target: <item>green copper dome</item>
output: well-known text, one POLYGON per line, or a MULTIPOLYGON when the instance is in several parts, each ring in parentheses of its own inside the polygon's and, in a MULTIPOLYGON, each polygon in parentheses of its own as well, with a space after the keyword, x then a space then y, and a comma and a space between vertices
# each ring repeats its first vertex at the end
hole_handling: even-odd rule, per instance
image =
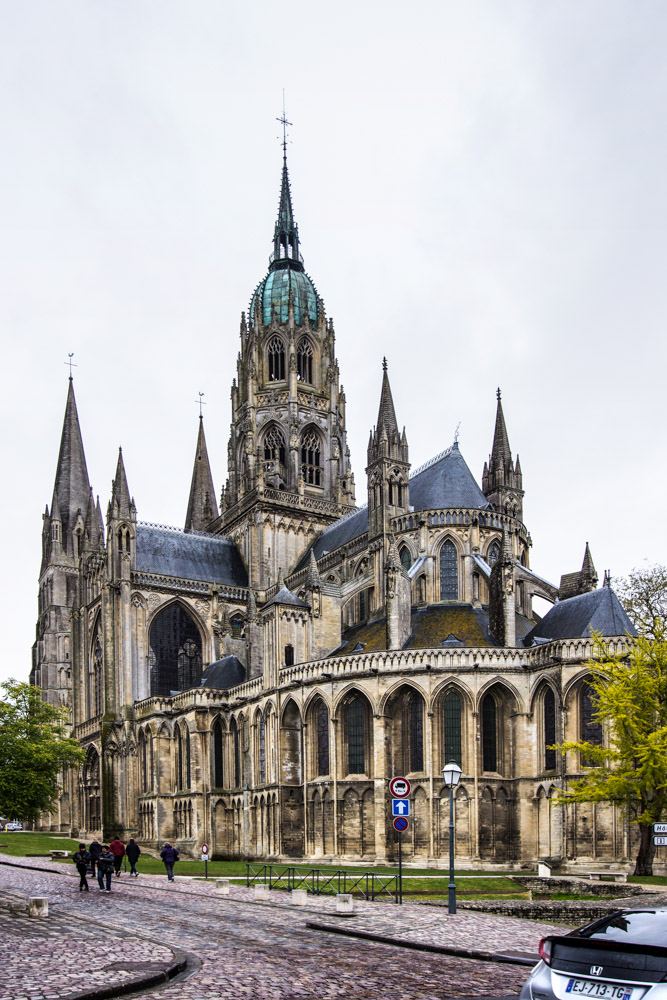
POLYGON ((274 320, 281 324, 288 322, 290 301, 293 305, 295 325, 302 326, 307 317, 311 324, 316 324, 318 315, 317 293, 311 280, 304 271, 286 267, 270 271, 257 288, 251 300, 250 315, 253 317, 258 300, 262 311, 262 322, 266 327, 274 320))

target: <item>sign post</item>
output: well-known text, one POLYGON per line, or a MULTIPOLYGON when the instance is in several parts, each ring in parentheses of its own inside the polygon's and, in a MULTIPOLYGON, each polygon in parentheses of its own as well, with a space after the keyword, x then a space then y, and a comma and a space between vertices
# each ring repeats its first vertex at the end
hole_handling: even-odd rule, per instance
POLYGON ((201 850, 201 860, 204 862, 205 880, 208 880, 208 867, 209 853, 209 849, 207 844, 203 844, 201 850))
POLYGON ((402 834, 409 829, 410 804, 409 797, 411 789, 410 782, 403 776, 393 776, 389 783, 389 790, 391 797, 391 808, 392 822, 398 841, 398 879, 397 900, 400 905, 403 901, 403 870, 402 847, 402 834))

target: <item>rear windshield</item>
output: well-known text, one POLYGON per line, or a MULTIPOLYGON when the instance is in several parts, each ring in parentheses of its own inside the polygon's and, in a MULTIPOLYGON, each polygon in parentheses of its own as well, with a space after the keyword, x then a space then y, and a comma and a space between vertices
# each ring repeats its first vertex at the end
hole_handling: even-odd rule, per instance
POLYGON ((650 911, 646 910, 616 914, 579 931, 576 936, 626 943, 635 943, 661 947, 667 947, 667 911, 650 911))

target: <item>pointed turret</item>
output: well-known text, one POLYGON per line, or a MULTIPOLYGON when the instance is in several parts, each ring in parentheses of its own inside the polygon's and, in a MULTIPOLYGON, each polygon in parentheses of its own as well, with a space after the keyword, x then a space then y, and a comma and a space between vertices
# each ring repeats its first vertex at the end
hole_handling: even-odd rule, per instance
POLYGON ((115 477, 112 484, 112 489, 111 506, 113 515, 119 517, 130 517, 133 512, 136 513, 134 502, 130 495, 124 464, 122 452, 122 448, 119 448, 119 452, 115 477))
POLYGON ((369 522, 369 532, 373 537, 388 531, 391 518, 409 509, 409 450, 405 430, 399 432, 387 367, 387 360, 383 357, 382 368, 383 372, 377 423, 370 436, 367 455, 369 522))
POLYGON ((598 580, 598 575, 594 565, 588 542, 586 542, 585 551, 581 571, 562 575, 559 588, 559 599, 561 600, 591 592, 597 588, 598 580))
POLYGON ((287 266, 294 270, 303 270, 303 262, 300 254, 298 228, 294 217, 286 154, 284 148, 278 214, 274 229, 274 250, 269 269, 274 270, 287 266))
POLYGON ((73 381, 70 377, 59 453, 50 516, 61 522, 60 538, 63 551, 71 555, 74 550, 72 535, 79 511, 85 512, 87 506, 90 487, 73 385, 73 381))
POLYGON ((308 572, 306 578, 306 588, 311 589, 317 587, 321 587, 321 579, 313 549, 311 548, 309 556, 309 563, 308 572))
POLYGON ((581 572, 582 579, 582 583, 590 584, 589 591, 596 588, 598 580, 598 575, 594 565, 588 542, 586 542, 585 551, 581 572))
POLYGON ((517 456, 516 465, 513 461, 501 398, 501 391, 498 387, 496 416, 492 449, 488 463, 485 462, 482 479, 482 488, 485 495, 497 510, 521 520, 523 515, 522 504, 523 495, 521 467, 517 456))
POLYGON ((207 449, 202 415, 200 416, 196 450, 188 505, 184 530, 188 532, 195 531, 206 531, 210 523, 219 516, 209 459, 207 449))
POLYGON ((376 429, 378 433, 382 428, 390 441, 394 435, 399 435, 394 405, 387 369, 387 362, 386 357, 383 360, 383 377, 376 429))

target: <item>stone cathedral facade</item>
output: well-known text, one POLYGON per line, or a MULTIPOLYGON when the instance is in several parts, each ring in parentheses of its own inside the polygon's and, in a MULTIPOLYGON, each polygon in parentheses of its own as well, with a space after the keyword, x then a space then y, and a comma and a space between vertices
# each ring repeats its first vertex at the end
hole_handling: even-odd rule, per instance
POLYGON ((448 855, 448 795, 440 776, 444 763, 454 758, 464 770, 456 798, 456 848, 459 864, 531 863, 540 858, 605 863, 631 857, 633 833, 626 816, 606 804, 560 807, 554 798, 585 765, 571 753, 565 761, 550 747, 561 739, 605 737, 594 717, 587 678, 593 631, 601 632, 620 649, 633 629, 608 583, 600 588, 588 545, 581 569, 552 585, 532 569, 532 539, 523 520, 524 474, 510 444, 499 391, 490 452, 478 484, 455 441, 421 469, 411 471, 408 436, 397 421, 386 362, 378 376, 379 408, 367 449, 365 496, 357 499, 346 437, 346 404, 336 357, 334 325, 304 268, 285 159, 270 265, 241 320, 236 376, 232 382, 226 479, 218 504, 201 417, 184 529, 140 521, 120 452, 105 518, 89 482, 73 384, 70 380, 52 501, 44 513, 37 630, 31 678, 48 700, 69 706, 73 733, 87 751, 82 771, 65 774, 57 812, 44 818, 44 826, 82 836, 132 835, 151 848, 169 839, 191 854, 205 841, 217 857, 391 860, 397 848, 388 812, 388 777, 407 774, 412 782, 412 822, 403 842, 406 856, 438 863, 448 855), (535 595, 554 605, 541 620, 532 610, 535 595))

